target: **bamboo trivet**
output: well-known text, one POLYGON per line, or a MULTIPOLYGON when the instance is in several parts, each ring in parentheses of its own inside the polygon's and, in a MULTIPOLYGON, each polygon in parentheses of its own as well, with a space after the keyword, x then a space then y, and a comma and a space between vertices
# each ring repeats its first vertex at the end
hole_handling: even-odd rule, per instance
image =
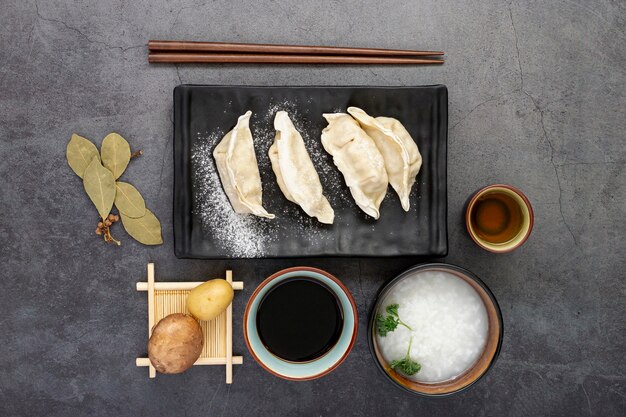
MULTIPOLYGON (((147 282, 138 282, 136 286, 137 291, 148 291, 148 337, 151 336, 154 325, 167 315, 175 313, 189 314, 186 305, 187 296, 191 290, 204 282, 155 282, 154 263, 149 263, 147 269, 147 282)), ((225 311, 213 320, 207 321, 200 321, 204 338, 204 345, 201 355, 194 365, 226 365, 226 384, 232 384, 232 366, 243 364, 243 356, 232 356, 232 302, 225 311)), ((155 378, 156 370, 151 364, 148 358, 136 358, 136 366, 149 366, 149 378, 155 378)), ((232 271, 227 270, 225 279, 230 283, 234 290, 243 290, 243 281, 232 282, 232 271)))

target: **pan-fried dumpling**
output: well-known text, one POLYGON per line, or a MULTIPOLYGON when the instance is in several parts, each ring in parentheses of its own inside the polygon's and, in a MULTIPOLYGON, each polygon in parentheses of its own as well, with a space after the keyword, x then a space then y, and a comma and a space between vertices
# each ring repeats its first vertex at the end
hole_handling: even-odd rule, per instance
POLYGON ((416 144, 404 127, 397 119, 386 117, 371 117, 361 109, 356 107, 349 107, 348 111, 359 123, 364 130, 375 142, 384 159, 386 168, 390 183, 399 196, 403 210, 408 211, 410 206, 409 195, 422 163, 422 158, 416 144))
POLYGON ((302 137, 296 129, 285 111, 278 111, 275 117, 274 124, 276 131, 275 140, 269 150, 269 157, 280 188, 287 199, 299 205, 309 216, 317 218, 321 223, 332 224, 334 220, 334 211, 327 199, 323 196, 321 182, 307 151, 302 137))
POLYGON ((267 212, 262 206, 262 185, 257 161, 254 150, 252 134, 248 124, 252 112, 248 111, 238 119, 236 126, 229 132, 225 136, 215 148, 213 152, 221 182, 232 206, 236 213, 251 213, 257 216, 273 219, 274 215, 267 212))
POLYGON ((383 157, 374 142, 351 116, 345 113, 323 114, 329 124, 322 132, 321 139, 324 149, 333 156, 333 162, 342 173, 345 181, 357 205, 366 213, 376 219, 380 218, 379 207, 386 194, 388 183, 388 178, 383 157))

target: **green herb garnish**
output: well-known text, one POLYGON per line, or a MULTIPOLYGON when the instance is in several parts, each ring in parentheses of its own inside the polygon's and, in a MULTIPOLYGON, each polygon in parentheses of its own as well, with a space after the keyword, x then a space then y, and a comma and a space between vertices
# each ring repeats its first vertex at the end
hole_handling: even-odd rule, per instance
POLYGON ((411 337, 408 349, 405 357, 399 360, 393 360, 390 365, 391 368, 395 370, 398 369, 403 373, 410 376, 415 374, 421 370, 421 365, 417 362, 413 361, 410 357, 410 350, 412 343, 413 337, 411 337))
POLYGON ((377 328, 379 335, 383 337, 387 335, 387 333, 391 332, 395 330, 399 324, 405 327, 410 330, 413 329, 405 323, 400 320, 398 313, 399 304, 391 304, 386 307, 386 312, 389 314, 385 317, 381 314, 376 314, 376 320, 377 328))

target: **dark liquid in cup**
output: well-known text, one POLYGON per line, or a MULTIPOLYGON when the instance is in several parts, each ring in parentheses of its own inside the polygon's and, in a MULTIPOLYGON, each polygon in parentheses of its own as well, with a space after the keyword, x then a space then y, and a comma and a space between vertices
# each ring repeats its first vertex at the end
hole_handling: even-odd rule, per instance
POLYGON ((514 238, 520 232, 523 222, 523 217, 521 209, 518 203, 514 198, 507 194, 495 192, 486 194, 478 199, 473 207, 471 215, 471 220, 473 228, 478 236, 484 240, 491 243, 504 243, 514 238))
POLYGON ((343 327, 343 315, 339 301, 333 292, 325 285, 317 281, 302 277, 297 277, 283 281, 268 291, 259 304, 256 322, 259 336, 262 342, 271 353, 285 360, 293 362, 307 362, 320 357, 329 351, 338 341, 343 327))

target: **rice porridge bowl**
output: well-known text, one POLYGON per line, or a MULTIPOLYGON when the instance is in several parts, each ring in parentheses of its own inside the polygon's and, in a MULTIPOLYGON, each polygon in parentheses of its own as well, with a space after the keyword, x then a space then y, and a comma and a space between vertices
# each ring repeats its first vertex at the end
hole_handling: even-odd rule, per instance
POLYGON ((377 312, 378 330, 375 337, 381 355, 390 366, 408 379, 423 383, 437 383, 454 379, 470 369, 479 359, 485 349, 489 332, 489 320, 486 308, 480 296, 472 286, 452 273, 444 271, 425 270, 416 272, 393 285, 383 299, 377 312))

